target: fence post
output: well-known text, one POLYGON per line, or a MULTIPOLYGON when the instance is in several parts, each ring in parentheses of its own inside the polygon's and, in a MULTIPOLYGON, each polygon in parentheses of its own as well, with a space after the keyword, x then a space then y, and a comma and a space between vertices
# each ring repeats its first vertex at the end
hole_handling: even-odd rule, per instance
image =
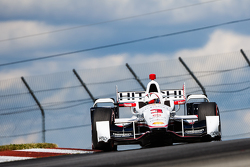
POLYGON ((45 142, 45 114, 43 109, 40 103, 33 92, 24 78, 25 77, 21 77, 22 80, 25 85, 29 91, 29 92, 39 107, 41 111, 42 117, 42 134, 43 132, 42 136, 42 140, 44 144, 45 142))
POLYGON ((142 82, 140 80, 137 76, 133 70, 129 65, 127 62, 126 65, 129 70, 137 81, 146 92, 146 89, 142 82))
POLYGON ((242 49, 240 50, 243 56, 247 62, 250 67, 250 62, 248 58, 245 54, 243 50, 242 49))
POLYGON ((94 103, 95 101, 95 99, 89 90, 86 85, 82 80, 80 76, 78 74, 74 68, 73 71, 77 78, 80 82, 81 84, 85 89, 91 98, 94 103))
POLYGON ((179 57, 179 60, 189 73, 200 87, 204 95, 205 94, 206 96, 206 92, 204 87, 203 86, 193 73, 188 67, 182 59, 183 58, 179 57))

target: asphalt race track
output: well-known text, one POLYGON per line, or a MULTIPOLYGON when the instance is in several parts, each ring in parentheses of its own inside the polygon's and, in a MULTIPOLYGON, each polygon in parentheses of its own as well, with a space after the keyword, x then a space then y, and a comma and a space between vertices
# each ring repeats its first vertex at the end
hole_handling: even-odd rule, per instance
POLYGON ((54 166, 68 166, 76 167, 83 166, 134 166, 138 167, 141 166, 145 167, 158 166, 169 166, 173 167, 178 166, 178 167, 187 166, 199 166, 205 167, 216 166, 225 167, 246 166, 250 166, 250 139, 238 139, 240 140, 222 141, 218 142, 198 143, 154 148, 123 151, 103 153, 69 155, 54 157, 33 159, 24 161, 19 161, 4 163, 0 164, 1 167, 6 166, 30 167, 37 166, 35 167, 54 166))

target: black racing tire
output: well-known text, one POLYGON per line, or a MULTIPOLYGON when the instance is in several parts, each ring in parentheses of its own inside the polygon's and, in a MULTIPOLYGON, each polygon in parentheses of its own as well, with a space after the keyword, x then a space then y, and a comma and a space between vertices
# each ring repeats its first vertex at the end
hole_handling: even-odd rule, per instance
MULTIPOLYGON (((198 119, 199 123, 200 121, 202 122, 206 122, 206 116, 219 116, 219 131, 221 134, 221 126, 220 115, 218 107, 216 103, 214 102, 205 102, 198 105, 198 119)), ((210 135, 206 135, 208 136, 203 136, 202 141, 208 141, 215 140, 220 141, 221 139, 221 135, 217 136, 212 139, 210 135)))
POLYGON ((205 102, 203 103, 202 103, 197 106, 198 108, 198 121, 202 121, 206 120, 206 116, 215 116, 219 114, 217 110, 217 104, 214 102, 205 102))
POLYGON ((114 122, 114 111, 110 108, 95 108, 95 110, 91 111, 92 125, 92 148, 94 149, 106 151, 116 151, 118 146, 114 145, 114 142, 110 140, 108 143, 102 142, 98 142, 97 136, 97 132, 96 123, 98 121, 109 121, 110 125, 114 122))

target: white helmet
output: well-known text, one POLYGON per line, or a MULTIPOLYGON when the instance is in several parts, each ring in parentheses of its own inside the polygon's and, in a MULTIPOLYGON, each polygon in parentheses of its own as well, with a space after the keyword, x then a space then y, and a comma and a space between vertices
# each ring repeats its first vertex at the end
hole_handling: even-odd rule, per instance
POLYGON ((160 95, 157 93, 150 93, 146 95, 144 101, 146 102, 144 103, 150 104, 157 103, 161 103, 160 95))

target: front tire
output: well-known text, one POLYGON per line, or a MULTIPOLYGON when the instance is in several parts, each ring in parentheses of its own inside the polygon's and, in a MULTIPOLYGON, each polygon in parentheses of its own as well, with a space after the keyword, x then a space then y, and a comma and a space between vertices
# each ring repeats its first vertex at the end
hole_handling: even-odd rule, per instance
POLYGON ((98 142, 97 135, 97 131, 96 122, 101 121, 109 121, 109 125, 111 125, 114 121, 114 112, 112 108, 95 108, 95 109, 91 111, 92 129, 92 148, 94 149, 106 151, 116 151, 117 149, 117 147, 112 140, 109 140, 107 143, 102 141, 103 142, 98 142))
MULTIPOLYGON (((198 105, 198 121, 201 122, 206 122, 206 116, 219 116, 219 129, 218 129, 220 133, 221 134, 221 128, 220 115, 218 107, 216 103, 214 102, 205 102, 198 105)), ((216 140, 220 141, 221 139, 221 135, 220 136, 219 134, 218 136, 214 136, 216 137, 212 140, 216 140)), ((210 141, 211 136, 205 136, 204 139, 206 141, 210 141)))
POLYGON ((206 116, 218 116, 216 115, 220 116, 219 115, 217 108, 217 104, 214 102, 205 102, 198 105, 198 121, 201 121, 206 120, 206 116))

